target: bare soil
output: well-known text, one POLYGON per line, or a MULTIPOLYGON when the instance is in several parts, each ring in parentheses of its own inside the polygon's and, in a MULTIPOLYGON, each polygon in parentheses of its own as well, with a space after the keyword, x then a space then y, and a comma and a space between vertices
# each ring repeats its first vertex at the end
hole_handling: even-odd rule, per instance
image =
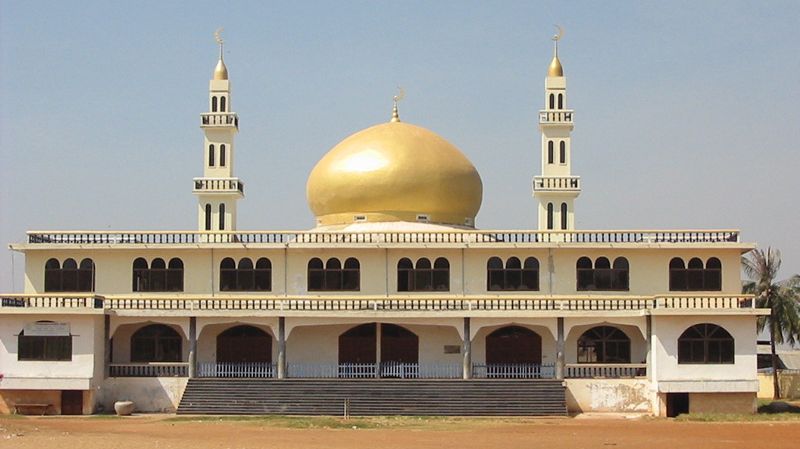
POLYGON ((744 448, 797 449, 800 439, 800 421, 780 422, 685 422, 663 419, 586 418, 538 419, 444 419, 384 418, 344 421, 337 418, 321 418, 219 420, 204 418, 175 420, 171 415, 145 415, 125 418, 99 417, 0 417, 0 448, 31 449, 57 448, 64 449, 94 449, 141 448, 241 449, 246 448, 295 449, 318 448, 334 449, 379 448, 444 449, 532 448, 563 449, 596 448, 612 449, 744 448))

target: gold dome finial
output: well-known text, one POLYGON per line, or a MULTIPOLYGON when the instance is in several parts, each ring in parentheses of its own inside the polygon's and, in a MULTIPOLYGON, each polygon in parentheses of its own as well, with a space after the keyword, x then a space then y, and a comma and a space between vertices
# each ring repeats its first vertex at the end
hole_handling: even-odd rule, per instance
POLYGON ((551 38, 554 42, 554 55, 552 60, 549 66, 547 75, 550 77, 563 77, 563 68, 558 57, 558 43, 563 35, 563 30, 559 25, 555 25, 557 29, 557 33, 551 38))
POLYGON ((393 106, 392 117, 390 122, 400 122, 397 105, 399 101, 401 101, 404 97, 405 93, 402 87, 398 86, 399 91, 397 95, 393 96, 393 106))
POLYGON ((218 28, 214 33, 215 39, 219 46, 219 60, 215 68, 213 78, 215 80, 228 80, 228 71, 223 59, 223 48, 224 40, 222 39, 220 34, 223 30, 223 28, 218 28))

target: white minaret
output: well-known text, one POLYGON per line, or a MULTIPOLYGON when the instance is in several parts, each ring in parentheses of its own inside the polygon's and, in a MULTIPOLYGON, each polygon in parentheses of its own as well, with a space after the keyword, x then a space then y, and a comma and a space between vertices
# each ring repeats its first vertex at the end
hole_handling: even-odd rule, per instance
POLYGON ((244 196, 244 183, 233 176, 234 154, 235 154, 234 137, 238 130, 238 115, 232 111, 230 82, 227 69, 223 60, 223 42, 218 31, 215 35, 220 49, 219 58, 209 88, 209 112, 201 114, 201 127, 204 133, 203 177, 194 178, 194 193, 198 198, 198 230, 203 231, 229 231, 236 230, 236 213, 237 201, 244 196))
POLYGON ((539 128, 542 135, 541 146, 542 150, 541 169, 542 176, 534 176, 533 187, 533 195, 538 201, 538 229, 543 230, 573 230, 575 226, 574 203, 580 192, 580 177, 571 175, 571 133, 573 129, 574 111, 567 108, 566 81, 558 55, 558 42, 561 37, 561 31, 559 27, 559 33, 553 37, 554 43, 554 54, 545 81, 545 108, 539 112, 539 128))

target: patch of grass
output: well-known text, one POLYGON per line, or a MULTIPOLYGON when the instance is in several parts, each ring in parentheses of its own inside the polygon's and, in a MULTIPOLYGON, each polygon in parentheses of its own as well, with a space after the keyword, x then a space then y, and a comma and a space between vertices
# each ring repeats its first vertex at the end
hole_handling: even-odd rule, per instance
POLYGON ((428 416, 413 417, 409 416, 388 416, 351 418, 346 420, 340 417, 325 416, 303 417, 275 415, 258 416, 187 416, 168 418, 166 422, 242 422, 272 427, 308 429, 314 428, 335 429, 384 429, 395 428, 437 430, 442 429, 453 430, 460 427, 504 423, 515 423, 532 422, 528 418, 471 418, 428 416))

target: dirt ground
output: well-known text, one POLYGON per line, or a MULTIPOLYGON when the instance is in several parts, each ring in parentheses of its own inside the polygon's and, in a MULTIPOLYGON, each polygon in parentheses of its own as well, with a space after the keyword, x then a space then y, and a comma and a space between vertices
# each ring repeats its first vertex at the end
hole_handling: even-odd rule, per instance
POLYGON ((296 424, 257 420, 248 421, 177 420, 165 415, 147 415, 127 418, 96 417, 0 417, 0 448, 31 449, 91 449, 144 448, 239 449, 250 448, 291 449, 322 448, 330 449, 383 448, 443 449, 534 448, 560 449, 601 448, 671 449, 740 448, 798 448, 800 443, 800 422, 750 422, 726 423, 682 422, 663 419, 590 418, 586 419, 454 419, 386 422, 353 420, 346 422, 332 418, 327 421, 311 421, 296 429, 296 424), (369 427, 352 429, 351 423, 369 427))

